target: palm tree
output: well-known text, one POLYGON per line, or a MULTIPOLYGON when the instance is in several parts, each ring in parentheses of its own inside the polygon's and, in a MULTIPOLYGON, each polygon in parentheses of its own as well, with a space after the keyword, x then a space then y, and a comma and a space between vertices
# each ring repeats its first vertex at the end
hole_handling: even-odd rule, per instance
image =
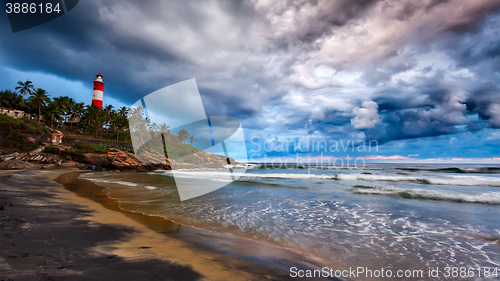
POLYGON ((31 81, 29 80, 25 81, 27 82, 22 82, 20 79, 17 84, 20 85, 14 89, 19 91, 19 93, 23 95, 30 94, 34 91, 34 87, 31 81))
POLYGON ((150 130, 152 134, 156 133, 159 129, 160 128, 157 124, 153 122, 154 123, 150 124, 150 130))
POLYGON ((103 123, 101 127, 101 140, 102 138, 104 126, 109 129, 110 128, 113 126, 113 121, 115 114, 115 110, 112 108, 115 108, 111 105, 106 105, 102 110, 102 123, 103 123))
POLYGON ((31 115, 35 116, 38 110, 37 101, 31 97, 27 99, 26 98, 26 103, 27 113, 28 111, 31 115))
POLYGON ((97 135, 99 130, 102 126, 104 122, 104 111, 98 107, 92 104, 93 105, 87 105, 83 114, 82 120, 79 125, 85 128, 85 132, 91 131, 90 132, 94 131, 94 135, 97 139, 97 135))
POLYGON ((57 119, 58 122, 57 127, 59 127, 59 121, 63 119, 63 116, 68 115, 70 110, 70 98, 67 96, 63 96, 59 97, 55 97, 53 98, 53 102, 58 108, 58 114, 62 117, 57 119))
POLYGON ((13 104, 12 108, 17 109, 23 110, 23 111, 27 109, 27 107, 26 100, 21 96, 23 95, 18 94, 14 94, 13 98, 12 100, 13 104))
POLYGON ((14 97, 15 94, 10 90, 3 90, 1 91, 0 92, 0 106, 10 108, 12 107, 12 101, 14 97))
POLYGON ((124 106, 122 107, 118 110, 118 114, 121 116, 123 116, 127 117, 129 110, 127 107, 124 106))
MULTIPOLYGON (((72 106, 71 111, 70 118, 81 118, 83 114, 85 109, 85 105, 82 101, 81 103, 74 103, 72 106)), ((70 130, 72 127, 72 122, 70 122, 70 130)), ((81 121, 81 119, 78 122, 77 127, 81 121)))
POLYGON ((64 111, 63 109, 58 102, 52 102, 48 105, 46 115, 46 122, 49 122, 51 127, 52 127, 54 122, 57 122, 59 125, 59 121, 63 119, 63 115, 64 111))
POLYGON ((36 101, 38 108, 38 121, 42 120, 41 119, 41 107, 47 104, 50 100, 49 95, 48 95, 46 90, 39 88, 35 91, 30 93, 31 97, 29 98, 32 99, 34 101, 36 101))
POLYGON ((115 130, 117 130, 117 141, 119 140, 120 132, 122 132, 129 128, 129 124, 127 116, 128 116, 129 110, 127 107, 123 106, 116 112, 115 113, 113 117, 112 125, 115 130))
POLYGON ((58 103, 62 110, 65 115, 69 115, 72 103, 74 103, 74 101, 73 99, 68 97, 69 96, 61 96, 59 97, 55 97, 53 100, 58 103))
POLYGON ((190 136, 189 139, 188 139, 192 146, 193 142, 195 142, 196 141, 193 136, 190 136))
POLYGON ((129 111, 129 125, 130 125, 129 129, 131 132, 135 132, 137 134, 131 134, 131 139, 133 135, 138 135, 141 143, 143 144, 145 143, 142 137, 143 134, 148 131, 148 127, 149 121, 145 116, 144 111, 144 109, 140 106, 136 108, 131 108, 129 111))
POLYGON ((189 138, 189 134, 187 130, 185 129, 180 129, 178 132, 178 138, 180 142, 184 142, 185 140, 189 138))
POLYGON ((163 122, 160 126, 160 131, 163 133, 168 134, 166 135, 170 134, 170 126, 168 126, 164 123, 163 122))

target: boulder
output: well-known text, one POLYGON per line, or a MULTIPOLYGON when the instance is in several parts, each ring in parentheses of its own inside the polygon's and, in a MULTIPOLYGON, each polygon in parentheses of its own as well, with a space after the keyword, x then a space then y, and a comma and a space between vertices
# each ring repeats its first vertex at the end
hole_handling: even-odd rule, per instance
POLYGON ((83 155, 83 161, 88 164, 91 164, 102 167, 106 167, 110 165, 113 162, 109 160, 106 154, 98 154, 90 153, 86 153, 84 154, 83 155))

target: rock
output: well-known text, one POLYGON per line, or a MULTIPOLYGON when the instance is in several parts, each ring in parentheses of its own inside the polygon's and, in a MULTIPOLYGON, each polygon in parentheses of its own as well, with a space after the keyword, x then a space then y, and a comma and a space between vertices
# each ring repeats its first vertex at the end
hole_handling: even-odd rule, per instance
POLYGON ((34 164, 26 161, 18 160, 10 160, 8 161, 0 162, 0 170, 16 170, 21 169, 36 170, 41 168, 41 165, 34 164))
POLYGON ((83 155, 83 159, 84 163, 89 164, 91 164, 102 167, 106 167, 110 165, 111 163, 112 162, 108 159, 106 154, 98 154, 90 153, 86 153, 84 154, 83 155))

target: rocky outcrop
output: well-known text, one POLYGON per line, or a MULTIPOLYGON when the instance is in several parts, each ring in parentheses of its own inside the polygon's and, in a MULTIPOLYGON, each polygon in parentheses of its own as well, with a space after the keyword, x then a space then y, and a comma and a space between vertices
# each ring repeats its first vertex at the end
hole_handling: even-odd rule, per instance
POLYGON ((50 151, 50 153, 45 152, 39 153, 16 153, 5 155, 0 157, 0 169, 69 169, 92 170, 146 171, 161 170, 203 168, 222 168, 226 161, 224 156, 200 151, 180 159, 178 162, 167 158, 163 155, 155 151, 151 151, 141 150, 137 156, 132 153, 113 148, 109 148, 106 153, 102 154, 94 153, 87 153, 79 154, 75 153, 72 147, 68 146, 60 145, 50 151))
POLYGON ((0 170, 25 169, 35 170, 38 169, 67 169, 74 170, 87 169, 86 165, 67 159, 59 155, 46 153, 34 152, 28 153, 14 153, 6 155, 0 157, 0 170))
POLYGON ((170 170, 170 165, 165 161, 162 163, 157 161, 150 163, 140 161, 136 158, 134 154, 117 149, 110 148, 106 154, 86 153, 82 155, 82 161, 86 164, 90 165, 90 169, 103 170, 109 170, 132 171, 149 171, 162 169, 165 170, 170 170))

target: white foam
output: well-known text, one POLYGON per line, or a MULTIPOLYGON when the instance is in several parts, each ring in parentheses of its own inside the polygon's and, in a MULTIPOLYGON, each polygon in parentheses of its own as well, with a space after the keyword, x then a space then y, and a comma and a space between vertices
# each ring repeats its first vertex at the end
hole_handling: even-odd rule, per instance
MULTIPOLYGON (((240 176, 239 180, 252 179, 273 178, 296 179, 333 179, 336 175, 321 175, 311 174, 273 173, 265 174, 245 173, 244 175, 240 176)), ((175 170, 175 176, 183 177, 187 178, 208 179, 214 180, 227 178, 227 172, 210 171, 192 170, 175 170)), ((174 176, 172 171, 165 171, 163 174, 170 176, 174 176)))
POLYGON ((239 164, 235 165, 231 164, 224 164, 223 167, 227 169, 254 169, 259 167, 258 165, 250 164, 239 164))
POLYGON ((385 175, 377 174, 373 175, 361 174, 338 174, 336 179, 341 180, 347 180, 354 181, 358 180, 371 181, 407 181, 428 182, 429 184, 442 185, 470 186, 489 186, 500 187, 500 178, 483 176, 471 176, 453 175, 442 178, 428 177, 421 177, 398 175, 385 175))
POLYGON ((100 179, 89 177, 91 176, 82 175, 82 178, 84 178, 87 180, 89 180, 96 183, 96 184, 103 183, 107 183, 123 185, 128 186, 138 186, 138 184, 130 182, 122 181, 115 181, 100 179))
POLYGON ((476 194, 464 193, 460 193, 441 190, 439 191, 435 190, 413 189, 394 188, 372 188, 368 189, 360 188, 355 188, 355 193, 362 194, 380 195, 397 196, 403 197, 404 192, 404 198, 415 199, 423 199, 436 200, 449 201, 473 203, 500 204, 500 193, 494 192, 474 193, 476 194))

